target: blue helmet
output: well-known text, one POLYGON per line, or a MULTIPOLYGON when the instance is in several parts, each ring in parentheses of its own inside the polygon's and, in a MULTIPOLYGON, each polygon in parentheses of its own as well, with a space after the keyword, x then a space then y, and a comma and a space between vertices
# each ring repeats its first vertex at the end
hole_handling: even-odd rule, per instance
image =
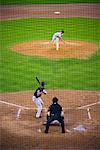
POLYGON ((64 33, 64 30, 60 31, 63 33, 64 33))
POLYGON ((44 87, 45 83, 46 82, 41 82, 41 84, 40 85, 44 87))

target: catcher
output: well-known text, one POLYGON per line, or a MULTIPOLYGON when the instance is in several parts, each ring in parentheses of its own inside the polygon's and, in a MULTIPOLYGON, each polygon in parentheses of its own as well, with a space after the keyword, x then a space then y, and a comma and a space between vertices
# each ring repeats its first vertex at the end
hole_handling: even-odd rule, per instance
POLYGON ((47 94, 47 92, 44 88, 45 83, 43 82, 41 82, 40 84, 40 88, 39 86, 34 93, 33 97, 32 98, 33 102, 36 104, 37 108, 36 118, 41 118, 41 114, 43 106, 43 102, 41 98, 42 94, 47 94))
POLYGON ((63 29, 62 31, 54 33, 52 39, 52 43, 56 44, 56 50, 59 50, 60 44, 59 42, 61 38, 62 41, 62 36, 64 33, 63 29))
POLYGON ((62 133, 65 133, 64 116, 64 114, 62 108, 58 103, 58 98, 54 97, 52 100, 53 104, 51 105, 50 106, 48 110, 47 116, 47 120, 46 125, 45 133, 48 133, 50 124, 54 121, 56 120, 57 121, 61 124, 62 129, 62 133))

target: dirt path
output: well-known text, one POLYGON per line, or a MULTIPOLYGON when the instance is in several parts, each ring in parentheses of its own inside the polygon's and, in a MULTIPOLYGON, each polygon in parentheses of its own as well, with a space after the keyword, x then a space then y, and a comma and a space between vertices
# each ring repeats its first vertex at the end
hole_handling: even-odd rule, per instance
POLYGON ((77 17, 81 17, 96 18, 100 18, 100 4, 60 4, 40 5, 36 4, 38 5, 8 5, 0 6, 0 19, 3 20, 19 19, 24 18, 55 18, 60 18, 77 17), (56 14, 53 12, 60 12, 60 14, 56 14))

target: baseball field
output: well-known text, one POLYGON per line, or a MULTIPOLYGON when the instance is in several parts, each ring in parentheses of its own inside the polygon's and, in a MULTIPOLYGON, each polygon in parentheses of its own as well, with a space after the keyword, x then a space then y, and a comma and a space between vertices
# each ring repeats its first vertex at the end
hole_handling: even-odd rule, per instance
MULTIPOLYGON (((51 5, 49 0, 45 6, 41 0, 41 4, 36 5, 35 1, 29 3, 26 1, 28 5, 7 5, 12 3, 11 0, 0 2, 5 5, 0 5, 1 14, 0 15, 0 42, 0 53, 1 57, 0 68, 0 119, 1 123, 0 130, 0 148, 3 150, 21 150, 25 149, 30 150, 68 150, 100 150, 100 116, 99 118, 100 110, 100 29, 99 25, 100 23, 99 4, 63 4, 66 1, 62 1, 62 4, 52 4, 51 5), (51 101, 54 96, 58 97, 60 103, 64 109, 66 133, 62 135, 60 126, 51 126, 48 134, 45 135, 44 131, 45 127, 43 124, 46 119, 46 110, 51 103, 51 101), (35 90, 38 86, 35 76, 46 83, 45 87, 48 93, 42 97, 44 104, 44 109, 42 113, 42 118, 36 120, 35 117, 36 107, 32 101, 32 96, 35 90), (64 30, 63 40, 66 42, 60 42, 60 48, 57 52, 50 42, 53 34, 54 33, 61 30, 64 30), (81 126, 85 131, 73 130, 81 126), (19 118, 16 117, 19 113, 19 118)), ((21 4, 21 2, 16 1, 13 4, 21 4)), ((77 1, 69 1, 73 3, 77 1)))

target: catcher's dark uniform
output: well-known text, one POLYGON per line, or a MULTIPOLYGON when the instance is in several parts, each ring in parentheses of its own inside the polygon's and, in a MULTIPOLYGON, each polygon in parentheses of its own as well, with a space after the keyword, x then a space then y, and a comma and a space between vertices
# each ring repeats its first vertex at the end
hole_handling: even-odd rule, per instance
POLYGON ((61 115, 62 111, 63 111, 61 106, 59 105, 57 101, 59 100, 55 97, 53 99, 53 104, 49 107, 48 112, 50 112, 50 114, 47 118, 46 129, 45 128, 45 133, 48 133, 49 127, 51 123, 52 122, 56 120, 60 122, 59 123, 61 124, 62 129, 62 133, 65 133, 64 121, 64 117, 62 116, 61 115))

